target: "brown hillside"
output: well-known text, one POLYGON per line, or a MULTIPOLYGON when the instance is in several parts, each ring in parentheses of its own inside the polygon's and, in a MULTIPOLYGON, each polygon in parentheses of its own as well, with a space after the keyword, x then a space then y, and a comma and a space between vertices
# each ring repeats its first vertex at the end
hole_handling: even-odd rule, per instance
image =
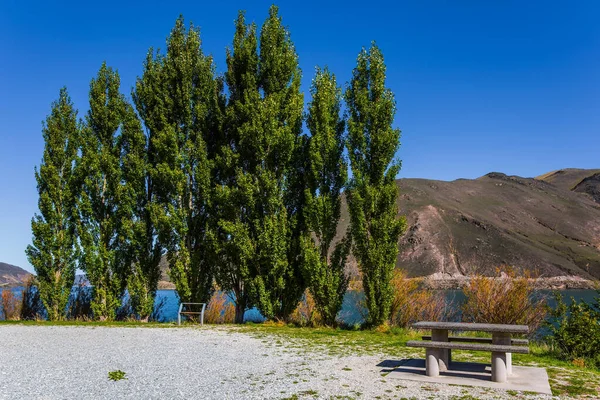
POLYGON ((450 182, 415 179, 402 179, 398 181, 401 193, 399 200, 400 212, 407 217, 409 228, 400 241, 400 253, 397 266, 407 269, 412 276, 459 277, 475 273, 494 274, 498 266, 509 265, 521 270, 537 271, 542 277, 575 276, 587 279, 600 278, 600 206, 587 196, 565 189, 563 185, 552 184, 540 179, 523 178, 496 173, 492 173, 475 180, 462 179, 450 182))

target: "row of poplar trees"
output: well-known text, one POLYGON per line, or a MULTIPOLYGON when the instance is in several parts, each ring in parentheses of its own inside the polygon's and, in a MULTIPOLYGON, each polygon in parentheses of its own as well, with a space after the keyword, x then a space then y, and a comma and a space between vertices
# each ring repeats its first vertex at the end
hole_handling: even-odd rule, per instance
POLYGON ((92 308, 95 319, 113 320, 127 290, 134 313, 144 321, 151 315, 160 275, 160 259, 166 254, 170 277, 182 302, 207 302, 216 286, 231 294, 236 308, 235 322, 242 323, 245 310, 255 306, 268 319, 286 320, 293 311, 308 287, 325 324, 333 325, 349 283, 344 270, 351 249, 361 270, 370 324, 377 325, 387 320, 391 303, 390 281, 397 255, 397 241, 405 222, 397 216, 395 177, 400 166, 395 158, 401 131, 392 127, 396 107, 393 95, 385 86, 385 67, 381 51, 374 45, 360 53, 350 82, 343 94, 332 72, 318 67, 310 89, 312 99, 305 114, 298 55, 274 5, 260 31, 239 12, 232 47, 227 50, 225 75, 218 75, 212 57, 203 53, 198 29, 179 18, 169 36, 165 53, 150 49, 132 94, 133 104, 121 93, 119 74, 104 63, 90 85, 88 113, 82 121, 64 88, 42 128, 45 146, 42 162, 36 173, 39 195, 39 214, 32 220, 33 242, 25 251, 38 276, 40 294, 51 320, 64 318, 77 267, 83 270, 92 286, 92 308), (336 240, 343 193, 347 196, 351 227, 341 240, 336 240), (311 135, 302 134, 304 121, 311 135), (348 158, 352 175, 348 180, 348 158))

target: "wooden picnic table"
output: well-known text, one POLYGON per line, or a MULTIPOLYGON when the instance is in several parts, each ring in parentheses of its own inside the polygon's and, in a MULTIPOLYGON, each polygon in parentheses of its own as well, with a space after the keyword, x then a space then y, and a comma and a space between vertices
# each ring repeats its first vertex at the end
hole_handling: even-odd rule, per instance
MULTIPOLYGON (((525 340, 516 340, 511 337, 512 334, 526 334, 530 331, 527 325, 496 324, 422 321, 412 325, 413 329, 424 330, 431 330, 431 341, 409 341, 406 346, 413 347, 426 347, 426 372, 428 376, 438 376, 440 371, 445 371, 450 368, 451 349, 462 350, 490 351, 492 355, 492 382, 505 382, 508 375, 512 374, 512 353, 529 353, 528 347, 521 346, 529 343, 525 340), (449 337, 449 331, 468 331, 487 332, 492 334, 491 340, 486 343, 481 338, 449 337)), ((423 339, 430 339, 424 335, 423 339)))

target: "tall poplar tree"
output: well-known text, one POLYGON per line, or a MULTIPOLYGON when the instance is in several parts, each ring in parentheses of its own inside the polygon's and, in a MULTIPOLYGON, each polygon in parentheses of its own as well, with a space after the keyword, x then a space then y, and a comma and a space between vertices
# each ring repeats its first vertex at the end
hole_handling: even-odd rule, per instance
POLYGON ((80 264, 93 288, 91 308, 95 318, 101 320, 113 320, 121 304, 126 285, 126 277, 129 267, 123 258, 124 237, 120 234, 122 209, 120 204, 122 188, 121 153, 122 147, 121 128, 127 104, 120 90, 120 78, 117 72, 103 63, 96 77, 91 81, 89 96, 90 108, 87 115, 81 143, 81 157, 78 169, 82 184, 79 206, 80 214, 80 225, 79 236, 82 252, 80 264))
POLYGON ((229 93, 225 117, 216 163, 216 183, 214 207, 218 221, 216 232, 216 280, 222 290, 233 293, 232 300, 235 305, 235 323, 243 323, 244 312, 253 305, 251 297, 251 282, 255 269, 256 245, 254 223, 256 219, 256 202, 253 182, 248 175, 254 171, 252 150, 246 148, 248 142, 253 140, 253 131, 259 123, 259 110, 261 98, 258 85, 258 41, 255 24, 246 25, 244 13, 240 12, 236 21, 236 28, 232 48, 227 50, 227 68, 225 79, 229 93))
POLYGON ((216 76, 212 57, 203 55, 199 30, 192 25, 187 31, 181 16, 177 21, 167 41, 167 52, 147 61, 147 67, 143 77, 138 82, 138 90, 144 90, 144 85, 150 84, 154 92, 149 96, 138 95, 138 108, 150 133, 150 148, 153 153, 151 162, 154 197, 153 211, 160 240, 165 246, 170 269, 169 273, 182 302, 206 302, 210 297, 213 287, 211 228, 212 167, 213 161, 209 153, 221 129, 223 104, 222 83, 216 76))
MULTIPOLYGON (((278 13, 278 7, 273 5, 269 11, 269 15, 261 28, 258 80, 263 96, 260 109, 261 125, 256 139, 258 160, 256 175, 259 185, 259 198, 264 199, 261 208, 261 222, 258 237, 258 268, 253 283, 258 308, 265 317, 284 320, 293 312, 305 288, 301 279, 301 269, 299 239, 303 228, 302 213, 299 207, 302 203, 302 199, 285 197, 285 188, 299 185, 295 179, 302 168, 297 152, 302 151, 302 141, 300 137, 302 129, 303 95, 300 90, 301 72, 298 65, 298 58, 289 33, 278 13)), ((302 196, 303 190, 299 190, 297 195, 302 196)))
POLYGON ((353 242, 353 251, 363 276, 363 284, 368 312, 367 323, 375 326, 385 323, 389 317, 392 299, 391 281, 398 251, 398 238, 405 228, 405 219, 397 216, 398 210, 397 201, 398 193, 395 178, 401 166, 395 155, 399 147, 400 130, 392 127, 396 109, 394 96, 390 89, 385 87, 386 69, 382 53, 373 43, 369 50, 363 49, 359 54, 350 84, 345 93, 348 113, 348 134, 347 147, 351 166, 352 176, 347 192, 353 242))
MULTIPOLYGON (((293 311, 305 288, 302 281, 299 239, 304 228, 300 199, 286 194, 286 189, 298 185, 303 158, 297 155, 304 140, 301 136, 303 96, 300 90, 301 75, 295 50, 287 30, 283 25, 276 6, 272 6, 260 32, 260 46, 257 46, 256 29, 254 25, 247 26, 242 12, 238 17, 232 52, 228 52, 226 80, 230 94, 227 110, 225 145, 221 147, 220 157, 229 163, 229 177, 218 191, 220 219, 219 224, 219 264, 218 281, 224 289, 234 291, 236 299, 236 321, 240 322, 245 308, 254 304, 266 318, 285 319, 293 311)), ((298 194, 303 197, 303 186, 298 194)))
POLYGON ((330 326, 334 325, 337 314, 341 308, 348 284, 348 278, 345 274, 345 265, 351 243, 346 237, 332 247, 337 230, 341 207, 341 192, 347 181, 347 165, 343 155, 345 122, 341 115, 341 90, 338 86, 334 75, 327 70, 317 69, 311 88, 312 100, 308 107, 307 126, 311 133, 308 159, 309 169, 306 175, 308 179, 307 204, 304 211, 311 233, 303 237, 302 243, 305 260, 305 273, 309 289, 315 301, 316 307, 324 323, 330 326))
POLYGON ((31 223, 33 238, 33 243, 27 247, 26 252, 29 261, 33 266, 38 277, 40 296, 47 311, 49 320, 56 320, 65 318, 66 308, 75 277, 77 255, 75 246, 76 238, 76 177, 74 171, 78 150, 78 143, 81 127, 77 119, 77 112, 74 108, 66 88, 61 88, 58 100, 52 104, 52 109, 43 126, 44 150, 41 166, 34 171, 39 195, 38 205, 40 214, 35 215, 31 223))

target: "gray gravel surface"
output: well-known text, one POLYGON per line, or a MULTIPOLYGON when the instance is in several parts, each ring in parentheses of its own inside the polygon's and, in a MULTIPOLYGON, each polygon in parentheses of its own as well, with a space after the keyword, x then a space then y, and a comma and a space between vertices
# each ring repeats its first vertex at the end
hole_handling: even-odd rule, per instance
POLYGON ((385 354, 374 356, 331 356, 319 351, 288 345, 280 338, 257 338, 228 327, 178 328, 144 328, 0 325, 0 399, 274 399, 297 398, 349 399, 404 398, 457 399, 469 395, 478 398, 512 398, 504 392, 485 389, 422 383, 404 380, 386 379, 377 365, 387 358, 385 354), (108 379, 108 372, 120 369, 126 373, 126 380, 112 381, 108 379))

